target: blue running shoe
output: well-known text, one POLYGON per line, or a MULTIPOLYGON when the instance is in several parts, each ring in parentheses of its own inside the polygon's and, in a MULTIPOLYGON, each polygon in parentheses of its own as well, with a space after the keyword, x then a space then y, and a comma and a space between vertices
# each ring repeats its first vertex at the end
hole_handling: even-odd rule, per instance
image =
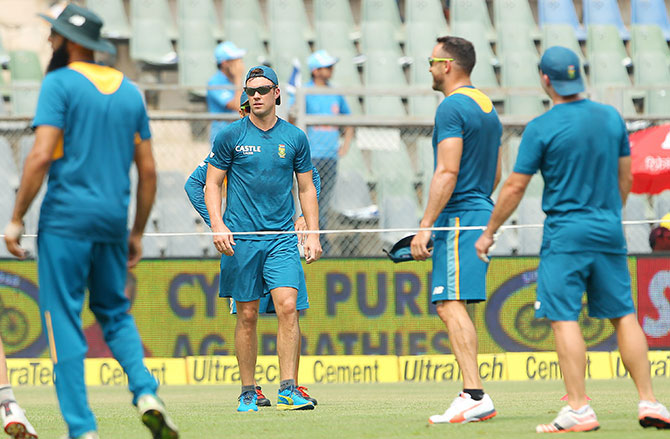
POLYGON ((236 411, 241 412, 258 411, 257 400, 257 395, 255 391, 249 391, 242 393, 238 399, 239 405, 236 411))
POLYGON ((286 388, 278 392, 277 409, 280 410, 314 410, 314 404, 310 401, 303 397, 296 387, 295 385, 286 388))

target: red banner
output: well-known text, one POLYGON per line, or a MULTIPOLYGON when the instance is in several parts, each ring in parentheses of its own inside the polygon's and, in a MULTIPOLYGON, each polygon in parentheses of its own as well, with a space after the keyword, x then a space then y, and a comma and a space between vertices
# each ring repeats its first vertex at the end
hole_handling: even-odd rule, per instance
POLYGON ((637 258, 638 319, 646 335, 650 349, 670 348, 670 258, 637 258))

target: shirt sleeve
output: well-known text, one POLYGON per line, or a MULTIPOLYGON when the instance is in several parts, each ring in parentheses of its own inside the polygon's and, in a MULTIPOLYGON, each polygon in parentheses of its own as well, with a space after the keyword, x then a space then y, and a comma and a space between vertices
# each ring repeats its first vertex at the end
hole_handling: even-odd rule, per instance
POLYGON ((515 165, 513 170, 517 173, 529 175, 533 175, 539 170, 544 152, 544 146, 537 128, 536 124, 529 123, 524 131, 519 148, 515 165))
POLYGON ((204 197, 204 192, 207 164, 203 161, 193 172, 186 181, 184 188, 192 205, 207 225, 211 227, 211 224, 204 197))
POLYGON ((221 107, 226 107, 230 101, 235 97, 235 91, 231 89, 224 89, 218 88, 214 89, 208 90, 207 94, 207 98, 215 102, 221 107))
POLYGON ((435 128, 437 135, 437 143, 438 143, 447 138, 463 138, 464 121, 461 114, 457 109, 457 100, 446 98, 438 107, 435 118, 435 128))
POLYGON ((309 172, 313 167, 311 160, 310 146, 307 137, 304 132, 300 131, 297 137, 296 152, 294 159, 294 171, 298 173, 302 173, 309 172))
POLYGON ((215 167, 222 170, 228 170, 233 161, 234 153, 234 149, 236 145, 236 136, 237 130, 233 128, 235 125, 228 125, 218 132, 214 140, 212 152, 206 161, 215 167))
POLYGON ((146 140, 151 138, 151 134, 148 115, 146 107, 144 100, 140 93, 141 106, 140 115, 139 117, 137 133, 139 134, 141 140, 146 140))
POLYGON ((41 86, 35 117, 33 121, 33 127, 45 125, 53 126, 62 129, 65 127, 65 120, 67 108, 67 93, 55 74, 51 73, 46 75, 41 86))

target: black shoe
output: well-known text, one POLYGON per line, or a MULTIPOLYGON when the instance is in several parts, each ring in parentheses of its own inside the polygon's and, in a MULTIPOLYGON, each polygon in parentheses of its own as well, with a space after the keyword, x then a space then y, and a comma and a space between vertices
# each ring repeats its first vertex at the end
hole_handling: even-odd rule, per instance
POLYGON ((271 403, 269 399, 262 393, 262 390, 260 386, 256 386, 255 390, 257 395, 257 406, 262 407, 270 407, 271 403))

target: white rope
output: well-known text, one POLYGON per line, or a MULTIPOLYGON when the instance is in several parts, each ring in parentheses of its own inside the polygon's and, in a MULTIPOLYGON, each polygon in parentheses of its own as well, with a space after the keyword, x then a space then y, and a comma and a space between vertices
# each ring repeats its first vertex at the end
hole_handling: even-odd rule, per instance
MULTIPOLYGON (((346 229, 330 230, 308 231, 261 231, 220 233, 208 232, 162 232, 144 233, 144 237, 170 237, 189 236, 193 237, 198 236, 232 235, 236 236, 255 235, 278 235, 301 234, 306 233, 324 235, 330 234, 377 233, 414 232, 429 230, 434 231, 478 230, 484 230, 487 226, 462 226, 458 227, 443 227, 421 228, 398 228, 376 229, 346 229)), ((502 225, 499 230, 543 228, 543 224, 519 224, 515 225, 502 225)), ((622 221, 623 226, 650 224, 655 224, 667 221, 663 219, 657 219, 653 220, 636 220, 622 221)), ((32 238, 37 237, 37 234, 26 234, 21 237, 32 238)), ((4 237, 4 233, 0 237, 4 237)))

